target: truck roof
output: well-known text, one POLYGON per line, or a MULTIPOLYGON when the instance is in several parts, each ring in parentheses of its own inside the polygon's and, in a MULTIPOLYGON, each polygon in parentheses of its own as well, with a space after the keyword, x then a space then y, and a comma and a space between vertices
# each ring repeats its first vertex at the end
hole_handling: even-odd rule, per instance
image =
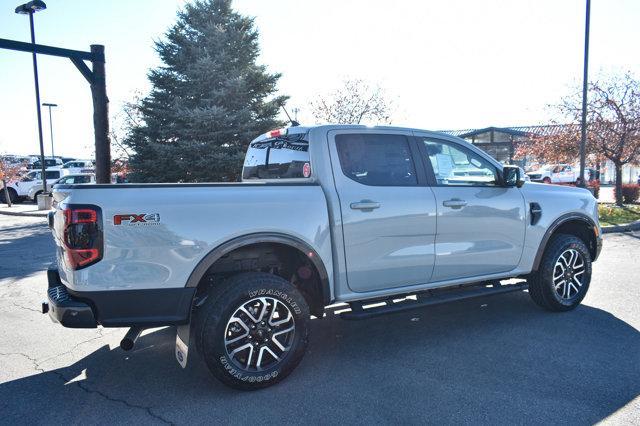
MULTIPOLYGON (((385 125, 379 125, 373 126, 358 124, 319 124, 321 125, 303 126, 292 126, 283 128, 279 130, 286 130, 288 134, 297 134, 306 133, 313 129, 338 130, 364 129, 369 130, 384 130, 407 131, 416 131, 441 134, 446 135, 445 133, 430 130, 406 127, 385 125)), ((252 142, 270 138, 273 131, 269 131, 255 138, 252 142)))

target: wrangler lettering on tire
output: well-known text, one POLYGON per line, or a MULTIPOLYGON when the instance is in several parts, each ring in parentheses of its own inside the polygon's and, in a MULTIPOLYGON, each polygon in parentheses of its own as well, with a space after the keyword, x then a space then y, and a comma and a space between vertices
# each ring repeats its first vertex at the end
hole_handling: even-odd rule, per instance
POLYGON ((197 316, 196 335, 202 356, 213 375, 227 385, 244 390, 252 390, 271 385, 285 378, 299 363, 306 349, 308 338, 309 309, 305 300, 298 290, 290 283, 282 278, 268 273, 250 272, 234 275, 214 288, 216 295, 205 302, 197 316))

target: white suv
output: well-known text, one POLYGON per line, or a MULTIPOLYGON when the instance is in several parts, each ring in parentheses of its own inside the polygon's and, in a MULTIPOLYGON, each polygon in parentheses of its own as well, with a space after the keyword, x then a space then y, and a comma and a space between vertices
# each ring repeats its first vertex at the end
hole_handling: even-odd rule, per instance
MULTIPOLYGON (((62 184, 84 184, 95 183, 95 175, 88 173, 84 173, 82 174, 77 174, 65 175, 51 183, 47 182, 47 188, 50 192, 55 185, 62 184)), ((28 192, 27 197, 37 203, 37 195, 42 193, 42 186, 32 186, 28 192)))
MULTIPOLYGON (((579 169, 568 164, 553 164, 551 165, 545 165, 539 168, 538 170, 527 173, 531 181, 547 183, 575 183, 579 175, 579 169)), ((588 171, 585 169, 585 177, 588 177, 588 171)))
MULTIPOLYGON (((41 170, 33 170, 20 178, 20 179, 11 181, 7 185, 8 192, 12 202, 17 203, 22 202, 26 197, 36 201, 38 194, 42 193, 42 187, 43 183, 41 170)), ((46 182, 48 187, 63 175, 61 169, 45 169, 46 177, 46 182)), ((4 191, 0 191, 0 201, 6 202, 4 191)))
POLYGON ((65 163, 62 167, 63 173, 64 175, 77 174, 88 173, 92 173, 95 171, 95 167, 93 161, 89 160, 74 160, 65 163))

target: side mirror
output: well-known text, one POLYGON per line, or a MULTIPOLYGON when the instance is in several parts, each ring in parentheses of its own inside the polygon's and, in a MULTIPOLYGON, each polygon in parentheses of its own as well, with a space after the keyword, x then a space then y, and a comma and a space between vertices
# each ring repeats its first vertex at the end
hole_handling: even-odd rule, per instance
POLYGON ((520 167, 511 165, 507 165, 503 167, 502 174, 502 182, 504 187, 516 187, 520 188, 524 183, 524 178, 521 174, 520 167))

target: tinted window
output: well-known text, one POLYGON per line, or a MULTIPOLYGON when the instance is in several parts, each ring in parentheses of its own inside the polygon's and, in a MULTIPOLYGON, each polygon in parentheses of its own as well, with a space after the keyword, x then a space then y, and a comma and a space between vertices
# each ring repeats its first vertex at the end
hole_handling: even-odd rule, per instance
POLYGON ((243 168, 242 180, 256 179, 306 178, 310 176, 310 159, 308 150, 309 144, 306 138, 307 134, 293 134, 279 137, 252 142, 248 149, 243 168))
POLYGON ((78 176, 74 178, 74 183, 79 184, 90 183, 90 176, 78 176))
POLYGON ((60 176, 60 172, 58 171, 46 171, 46 179, 58 179, 60 176))
POLYGON ((418 185, 414 166, 407 138, 402 135, 362 134, 342 134, 336 136, 336 145, 342 170, 345 175, 351 179, 364 185, 381 186, 411 186, 418 185))
POLYGON ((495 167, 480 155, 460 145, 437 140, 425 139, 423 142, 438 185, 467 186, 495 186, 497 183, 497 171, 495 167))

